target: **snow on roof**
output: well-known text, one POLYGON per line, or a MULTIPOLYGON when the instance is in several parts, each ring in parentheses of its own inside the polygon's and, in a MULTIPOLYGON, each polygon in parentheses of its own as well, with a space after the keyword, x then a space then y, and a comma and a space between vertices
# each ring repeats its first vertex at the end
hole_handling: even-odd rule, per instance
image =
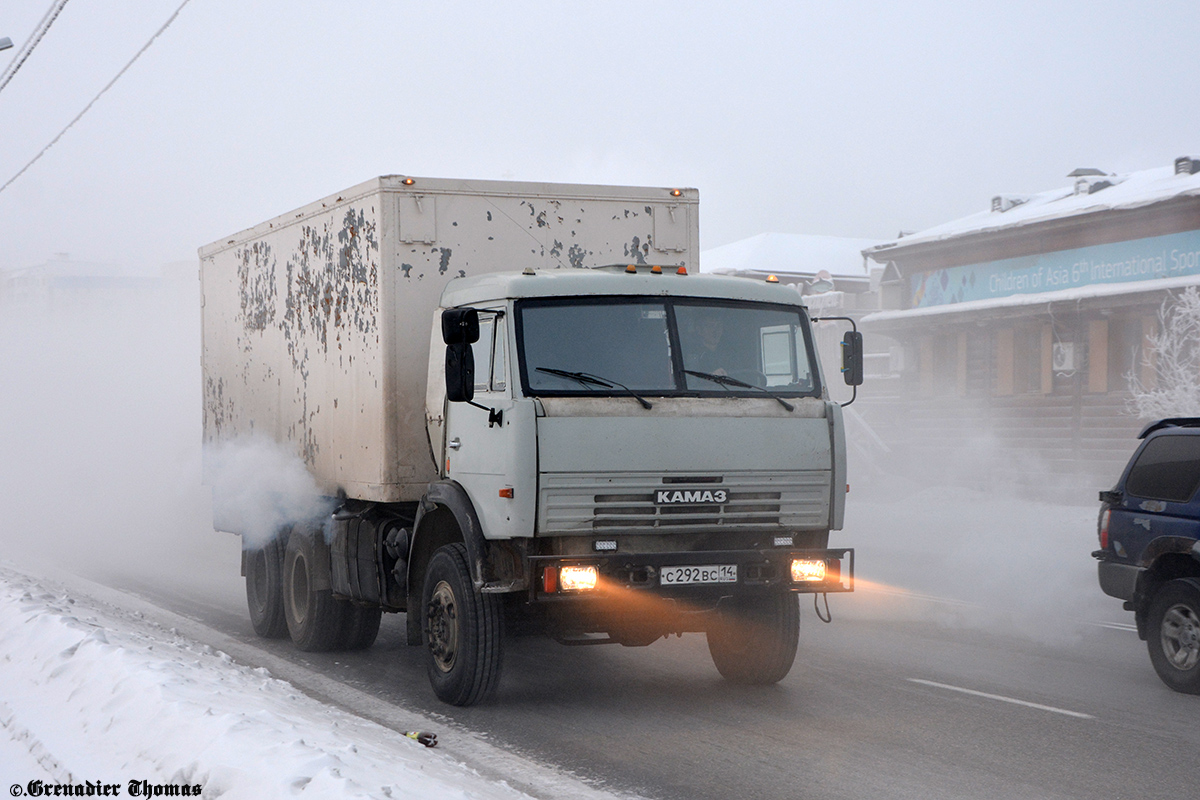
POLYGON ((701 252, 701 272, 730 273, 753 270, 765 272, 810 275, 826 269, 833 276, 867 278, 868 273, 863 262, 862 251, 879 244, 880 240, 799 234, 764 233, 701 252))
POLYGON ((1175 174, 1174 164, 1122 175, 1110 174, 1080 174, 1076 179, 1084 184, 1078 194, 1075 185, 1054 189, 1025 197, 1013 195, 997 195, 1004 212, 988 210, 932 227, 875 248, 872 258, 885 261, 890 249, 951 239, 969 235, 1021 227, 1036 223, 1112 210, 1132 209, 1180 197, 1200 197, 1200 174, 1175 174))

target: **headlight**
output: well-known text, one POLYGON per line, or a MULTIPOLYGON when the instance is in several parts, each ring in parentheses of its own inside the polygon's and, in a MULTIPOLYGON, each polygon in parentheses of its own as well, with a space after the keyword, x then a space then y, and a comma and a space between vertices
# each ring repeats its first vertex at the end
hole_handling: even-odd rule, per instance
POLYGON ((559 586, 561 591, 585 591, 595 589, 598 582, 598 570, 596 566, 562 566, 559 570, 559 586))
POLYGON ((792 581, 797 583, 816 582, 823 582, 826 578, 826 564, 825 560, 805 559, 793 559, 791 563, 791 573, 792 581))

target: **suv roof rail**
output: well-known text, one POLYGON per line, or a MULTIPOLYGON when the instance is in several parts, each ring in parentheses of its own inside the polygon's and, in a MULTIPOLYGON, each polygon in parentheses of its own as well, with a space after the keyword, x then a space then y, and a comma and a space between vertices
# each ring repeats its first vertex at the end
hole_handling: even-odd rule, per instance
POLYGON ((1200 427, 1200 417, 1177 417, 1175 418, 1165 418, 1148 424, 1138 435, 1137 439, 1144 439, 1150 434, 1158 430, 1170 427, 1200 427))

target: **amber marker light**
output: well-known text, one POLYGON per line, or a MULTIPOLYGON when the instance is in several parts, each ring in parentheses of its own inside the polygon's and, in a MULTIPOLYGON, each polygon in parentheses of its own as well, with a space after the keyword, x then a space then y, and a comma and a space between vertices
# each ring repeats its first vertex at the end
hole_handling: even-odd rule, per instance
POLYGON ((651 274, 662 274, 662 270, 661 266, 655 265, 651 267, 651 274))
POLYGON ((514 495, 514 489, 510 487, 508 488, 503 488, 499 489, 499 497, 507 499, 513 499, 514 495))
POLYGON ((586 591, 595 589, 598 582, 598 570, 596 566, 562 566, 559 570, 559 582, 562 591, 586 591))
POLYGON ((683 192, 677 188, 670 191, 671 196, 676 197, 682 197, 683 192))
POLYGON ((688 274, 686 266, 680 266, 678 269, 676 274, 681 275, 686 275, 688 274))
POLYGON ((627 273, 637 273, 636 266, 632 264, 626 266, 625 271, 627 273))
POLYGON ((772 274, 767 276, 766 281, 768 283, 778 283, 779 281, 776 275, 772 274))
POLYGON ((402 183, 407 186, 411 186, 414 185, 415 181, 413 178, 409 177, 403 179, 402 183))
POLYGON ((826 564, 824 560, 804 559, 793 559, 791 563, 791 571, 792 581, 798 583, 824 581, 826 576, 826 564))

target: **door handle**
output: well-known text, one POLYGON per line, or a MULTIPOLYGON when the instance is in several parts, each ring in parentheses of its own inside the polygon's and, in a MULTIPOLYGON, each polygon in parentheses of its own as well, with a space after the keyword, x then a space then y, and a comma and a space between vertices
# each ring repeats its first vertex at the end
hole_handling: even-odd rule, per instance
POLYGON ((451 449, 456 450, 460 449, 462 445, 460 439, 457 437, 455 437, 449 441, 447 446, 451 449))

